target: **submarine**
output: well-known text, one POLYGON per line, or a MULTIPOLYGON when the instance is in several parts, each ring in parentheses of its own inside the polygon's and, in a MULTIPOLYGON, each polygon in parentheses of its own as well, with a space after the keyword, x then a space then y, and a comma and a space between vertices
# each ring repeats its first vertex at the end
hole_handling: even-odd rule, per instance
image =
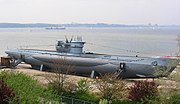
POLYGON ((115 55, 103 54, 88 52, 84 52, 83 49, 85 43, 82 39, 82 37, 77 37, 76 38, 72 38, 68 41, 67 37, 65 41, 57 41, 56 45, 55 46, 56 50, 48 50, 26 49, 10 49, 5 51, 5 52, 8 56, 12 58, 12 63, 15 67, 16 66, 22 62, 26 63, 31 65, 33 69, 46 70, 48 69, 53 70, 57 65, 62 64, 66 67, 62 70, 67 70, 66 68, 69 66, 73 66, 70 70, 71 73, 75 73, 77 75, 86 75, 92 77, 92 78, 106 73, 113 73, 116 77, 127 78, 136 78, 155 77, 154 73, 158 70, 160 70, 161 74, 160 76, 166 76, 174 70, 178 63, 177 60, 170 57, 145 57, 133 56, 115 55))

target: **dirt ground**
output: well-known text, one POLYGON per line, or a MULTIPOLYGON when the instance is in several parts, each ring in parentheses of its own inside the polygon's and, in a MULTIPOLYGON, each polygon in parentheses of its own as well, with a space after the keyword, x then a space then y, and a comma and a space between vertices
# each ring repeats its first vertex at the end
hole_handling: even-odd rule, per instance
MULTIPOLYGON (((51 72, 42 71, 38 70, 32 69, 30 65, 26 64, 19 64, 16 69, 9 68, 1 69, 2 70, 9 70, 13 71, 20 72, 24 73, 33 77, 33 79, 37 80, 41 85, 45 85, 46 86, 49 82, 47 77, 51 74, 54 74, 51 72)), ((160 83, 159 89, 160 88, 164 87, 168 88, 179 89, 180 91, 180 82, 178 81, 179 82, 172 80, 167 79, 169 78, 163 77, 165 78, 155 79, 158 83, 160 83)), ((70 82, 77 83, 79 80, 84 78, 90 80, 88 81, 92 81, 92 78, 78 76, 72 75, 66 75, 67 79, 66 80, 70 82)), ((141 80, 148 80, 150 81, 154 79, 151 78, 146 78, 142 79, 126 79, 127 83, 127 87, 128 86, 132 85, 134 81, 141 80)), ((176 66, 178 67, 172 72, 170 76, 176 74, 178 72, 180 72, 180 66, 176 66)), ((91 85, 91 87, 95 92, 96 87, 95 89, 94 85, 91 85)), ((178 78, 180 78, 179 76, 178 78)))
MULTIPOLYGON (((17 72, 21 72, 31 76, 33 77, 33 79, 37 80, 39 83, 45 85, 49 83, 48 79, 47 77, 52 74, 54 73, 50 72, 42 71, 36 69, 32 69, 30 65, 28 64, 19 64, 16 69, 7 68, 6 70, 13 70, 17 72)), ((81 79, 85 78, 89 79, 91 78, 76 76, 70 75, 66 75, 67 79, 65 80, 69 81, 73 81, 75 83, 81 79)))

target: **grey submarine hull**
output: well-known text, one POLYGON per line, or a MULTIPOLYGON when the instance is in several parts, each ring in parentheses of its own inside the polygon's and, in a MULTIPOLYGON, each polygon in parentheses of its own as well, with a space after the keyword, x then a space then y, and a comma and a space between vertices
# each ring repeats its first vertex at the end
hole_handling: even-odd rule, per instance
POLYGON ((4 52, 7 54, 12 58, 16 60, 17 63, 24 62, 31 65, 33 68, 46 70, 47 69, 52 69, 56 66, 64 61, 66 61, 64 65, 65 66, 72 66, 71 70, 69 71, 78 75, 86 75, 90 76, 93 72, 93 76, 106 73, 116 73, 120 77, 126 78, 147 77, 153 77, 154 75, 155 70, 157 70, 157 67, 162 69, 164 72, 168 72, 169 73, 174 70, 175 66, 176 67, 177 63, 172 65, 169 67, 170 63, 175 62, 173 59, 167 58, 156 58, 146 57, 128 56, 124 56, 108 55, 104 54, 86 53, 79 54, 65 53, 60 53, 56 51, 33 50, 30 49, 18 49, 14 50, 8 50, 4 52))

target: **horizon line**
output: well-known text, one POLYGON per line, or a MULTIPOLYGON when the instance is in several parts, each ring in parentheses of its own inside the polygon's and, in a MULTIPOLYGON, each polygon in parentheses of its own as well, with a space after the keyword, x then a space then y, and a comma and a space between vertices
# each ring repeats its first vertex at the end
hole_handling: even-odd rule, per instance
POLYGON ((180 26, 180 24, 156 24, 152 23, 144 24, 125 24, 121 23, 123 24, 119 23, 105 23, 101 22, 93 23, 80 23, 76 22, 68 23, 52 23, 40 22, 36 22, 32 23, 34 22, 29 23, 25 23, 15 22, 0 22, 0 24, 55 24, 53 25, 58 24, 56 25, 61 24, 73 24, 71 25, 76 24, 77 24, 81 25, 86 24, 92 25, 91 24, 99 25, 97 24, 101 25, 99 24, 106 25, 119 25, 134 26, 180 26))

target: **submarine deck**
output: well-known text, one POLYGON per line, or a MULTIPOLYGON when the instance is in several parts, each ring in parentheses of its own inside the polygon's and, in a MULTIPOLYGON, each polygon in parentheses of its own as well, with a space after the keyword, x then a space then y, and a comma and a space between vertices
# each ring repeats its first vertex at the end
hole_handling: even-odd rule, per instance
POLYGON ((45 50, 29 49, 18 49, 20 50, 15 50, 19 52, 31 53, 36 54, 34 53, 41 54, 53 55, 64 56, 74 57, 89 58, 97 58, 106 59, 120 61, 130 62, 135 61, 141 61, 147 58, 151 58, 149 57, 138 57, 137 55, 135 56, 116 55, 102 54, 96 53, 86 52, 81 54, 67 53, 60 53, 56 51, 52 50, 45 50))

